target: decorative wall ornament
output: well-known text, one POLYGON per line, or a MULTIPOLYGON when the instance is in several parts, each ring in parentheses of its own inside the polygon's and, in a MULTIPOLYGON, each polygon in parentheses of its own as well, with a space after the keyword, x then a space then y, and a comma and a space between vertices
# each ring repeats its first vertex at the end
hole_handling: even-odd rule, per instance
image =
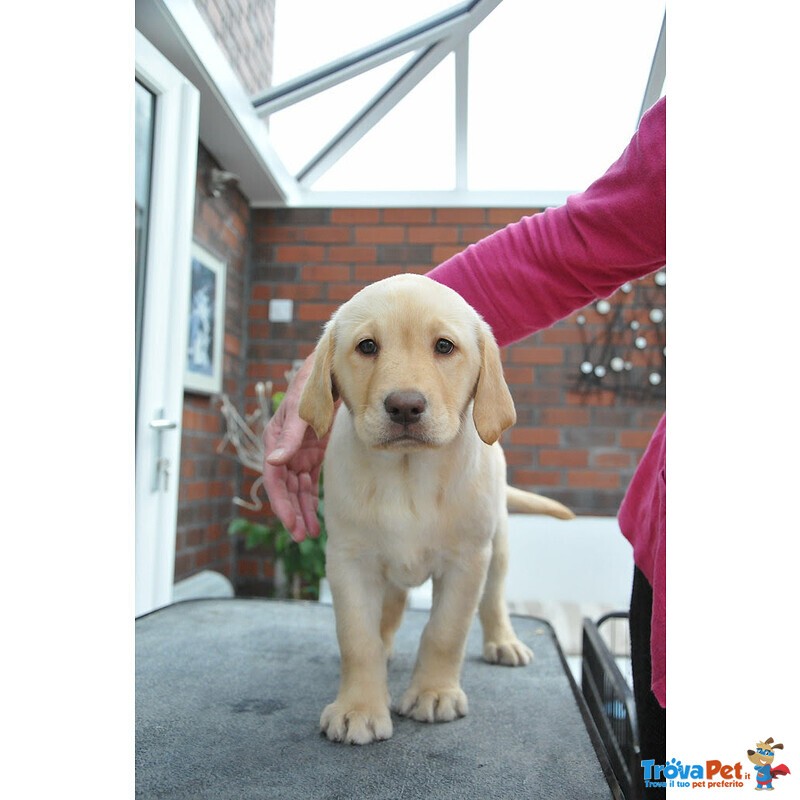
POLYGON ((650 398, 664 398, 666 386, 666 270, 662 269, 652 275, 635 282, 626 283, 611 298, 598 300, 576 316, 575 320, 581 335, 583 354, 577 371, 576 388, 582 393, 606 391, 643 400, 650 398))

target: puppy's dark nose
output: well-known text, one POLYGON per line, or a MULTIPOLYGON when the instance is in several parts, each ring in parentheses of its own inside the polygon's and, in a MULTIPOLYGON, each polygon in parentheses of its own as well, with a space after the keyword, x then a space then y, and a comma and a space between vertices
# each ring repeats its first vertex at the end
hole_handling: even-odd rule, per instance
POLYGON ((384 402, 385 409, 391 420, 396 423, 407 426, 417 423, 426 409, 426 398, 418 391, 396 391, 387 396, 384 402))

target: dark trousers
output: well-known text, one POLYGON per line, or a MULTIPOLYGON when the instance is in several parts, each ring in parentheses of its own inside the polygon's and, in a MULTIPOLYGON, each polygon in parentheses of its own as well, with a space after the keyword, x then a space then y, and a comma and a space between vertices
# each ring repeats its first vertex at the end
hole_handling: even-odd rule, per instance
MULTIPOLYGON (((653 599, 651 586, 642 572, 635 567, 630 608, 630 627, 633 686, 640 737, 641 760, 653 759, 657 765, 666 765, 666 714, 651 690, 651 652, 650 648, 652 605, 653 599)), ((655 800, 667 796, 664 788, 644 788, 642 797, 648 800, 655 800)), ((644 787, 643 778, 640 786, 644 787)))

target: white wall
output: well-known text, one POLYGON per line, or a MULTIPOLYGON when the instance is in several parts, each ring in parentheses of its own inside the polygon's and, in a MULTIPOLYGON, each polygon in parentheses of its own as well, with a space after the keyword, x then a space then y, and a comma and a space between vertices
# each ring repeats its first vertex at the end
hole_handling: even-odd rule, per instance
POLYGON ((568 521, 539 516, 514 514, 509 519, 510 560, 507 584, 508 603, 544 602, 567 602, 590 605, 600 603, 624 610, 628 608, 633 570, 632 549, 619 530, 615 517, 581 517, 568 521))

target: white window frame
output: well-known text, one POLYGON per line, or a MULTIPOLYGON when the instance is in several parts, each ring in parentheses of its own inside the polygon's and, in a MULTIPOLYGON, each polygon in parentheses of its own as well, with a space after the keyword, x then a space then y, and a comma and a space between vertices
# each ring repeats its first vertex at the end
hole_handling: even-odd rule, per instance
POLYGON ((147 263, 136 435, 136 541, 135 545, 136 567, 135 592, 137 616, 172 602, 183 401, 183 367, 186 349, 190 255, 193 229, 199 118, 199 92, 140 32, 136 31, 136 78, 157 96, 153 151, 150 214, 146 247, 147 263), (155 489, 155 464, 160 456, 168 460, 170 475, 155 489), (158 416, 176 424, 160 433, 152 424, 158 416))

